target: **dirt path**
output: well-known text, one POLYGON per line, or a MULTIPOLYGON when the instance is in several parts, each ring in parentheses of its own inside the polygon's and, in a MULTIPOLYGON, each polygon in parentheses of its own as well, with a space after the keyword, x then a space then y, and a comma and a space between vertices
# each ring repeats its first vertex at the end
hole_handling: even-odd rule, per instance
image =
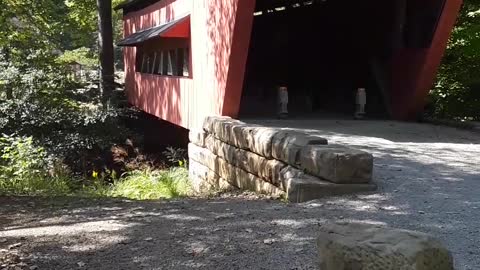
MULTIPOLYGON (((248 195, 210 199, 194 199, 166 202, 131 202, 119 200, 91 200, 75 198, 56 199, 0 198, 0 250, 18 243, 22 244, 10 249, 10 253, 18 251, 28 265, 44 269, 316 269, 316 252, 314 240, 318 227, 325 222, 338 220, 359 221, 428 232, 443 240, 453 253, 458 270, 480 269, 480 136, 466 131, 423 125, 388 122, 356 122, 282 121, 281 125, 302 128, 310 128, 325 135, 331 143, 340 143, 371 151, 375 156, 375 180, 380 187, 376 193, 324 199, 296 205, 267 200, 251 200, 248 195)), ((276 121, 268 125, 279 125, 276 121)))

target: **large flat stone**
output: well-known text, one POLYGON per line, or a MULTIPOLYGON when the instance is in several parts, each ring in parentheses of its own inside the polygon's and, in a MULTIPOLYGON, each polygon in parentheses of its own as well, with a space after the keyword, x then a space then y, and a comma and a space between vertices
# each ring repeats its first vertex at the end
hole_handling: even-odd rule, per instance
POLYGON ((286 165, 282 162, 274 159, 268 159, 255 153, 244 150, 225 143, 209 135, 206 139, 206 146, 212 153, 224 159, 229 163, 250 173, 266 180, 271 183, 278 183, 278 179, 282 176, 280 174, 282 170, 286 165))
POLYGON ((325 197, 366 192, 373 191, 377 188, 375 184, 338 184, 323 180, 307 175, 300 175, 299 177, 286 179, 283 181, 284 189, 287 194, 288 201, 296 203, 304 202, 325 197))
POLYGON ((223 141, 228 143, 233 144, 235 143, 234 138, 232 133, 233 131, 233 127, 238 126, 243 126, 246 124, 238 120, 232 119, 225 119, 227 120, 218 121, 214 122, 212 135, 213 133, 215 137, 216 137, 223 141))
POLYGON ((285 192, 279 188, 268 182, 262 179, 239 168, 232 166, 235 171, 236 176, 234 179, 230 179, 232 184, 237 187, 244 190, 250 190, 260 194, 263 194, 271 196, 275 198, 285 197, 285 192))
POLYGON ((272 143, 273 139, 279 131, 278 129, 261 127, 253 127, 244 128, 244 135, 247 139, 247 146, 250 151, 267 158, 272 159, 272 143))
POLYGON ((190 182, 194 191, 198 194, 204 194, 219 191, 226 191, 232 189, 233 187, 230 183, 211 170, 207 167, 194 160, 190 159, 189 164, 189 176, 190 182))
POLYGON ((214 172, 220 176, 228 180, 229 179, 235 178, 235 171, 232 169, 230 164, 225 160, 216 155, 206 148, 203 148, 196 145, 190 143, 188 147, 189 157, 190 160, 193 160, 207 167, 214 172))
MULTIPOLYGON (((274 197, 284 196, 285 192, 279 188, 268 182, 231 164, 225 160, 216 155, 206 148, 202 148, 193 144, 189 144, 189 157, 191 161, 197 162, 207 167, 214 172, 220 177, 224 179, 232 185, 241 189, 250 190, 261 194, 265 194, 274 197)), ((194 170, 196 168, 191 167, 190 170, 194 170)))
POLYGON ((223 130, 215 133, 215 137, 226 143, 248 151, 254 152, 260 155, 267 157, 271 155, 271 149, 268 149, 271 142, 269 142, 267 137, 271 129, 261 127, 256 125, 252 125, 246 124, 242 122, 225 122, 221 123, 223 130))
POLYGON ((319 136, 315 136, 300 132, 291 130, 281 130, 275 134, 275 135, 272 139, 272 157, 293 166, 300 166, 300 154, 301 150, 307 146, 312 145, 324 145, 329 144, 327 140, 319 136))
POLYGON ((206 148, 213 153, 221 157, 231 163, 234 164, 236 159, 237 159, 237 150, 240 149, 236 147, 228 144, 216 138, 212 135, 210 135, 206 137, 205 144, 205 148, 206 148))
POLYGON ((220 170, 219 165, 217 160, 217 156, 211 153, 208 149, 198 146, 194 144, 190 143, 188 146, 188 155, 190 160, 193 160, 207 167, 211 170, 216 172, 220 170))
POLYGON ((226 122, 234 120, 230 117, 226 116, 208 116, 207 118, 206 116, 203 122, 203 130, 208 133, 212 133, 216 132, 214 130, 215 126, 217 123, 226 122))
POLYGON ((189 133, 189 141, 194 144, 201 147, 205 147, 205 140, 207 136, 207 133, 203 130, 199 130, 192 129, 189 133))
POLYGON ((309 146, 303 148, 300 154, 300 167, 308 173, 336 183, 340 183, 344 184, 349 183, 368 183, 372 180, 373 166, 373 156, 367 152, 336 146, 309 146))
POLYGON ((228 144, 244 149, 249 149, 249 138, 248 134, 249 130, 257 126, 248 125, 240 121, 234 119, 228 118, 211 117, 207 117, 204 124, 204 129, 209 131, 208 132, 216 138, 228 144))
POLYGON ((225 142, 229 144, 245 150, 249 150, 249 141, 248 143, 249 137, 245 135, 247 134, 249 130, 254 128, 257 126, 242 124, 231 124, 230 127, 231 133, 230 131, 230 136, 228 140, 222 140, 225 142))
POLYGON ((267 158, 272 158, 272 143, 273 139, 280 129, 276 128, 269 128, 251 124, 247 124, 238 120, 225 117, 220 117, 216 116, 214 117, 206 117, 204 123, 203 127, 205 131, 213 135, 218 139, 233 146, 256 153, 267 158))
POLYGON ((354 223, 344 223, 342 224, 330 224, 323 226, 317 240, 317 244, 319 255, 320 269, 325 270, 345 270, 349 269, 388 270, 396 270, 400 269, 411 270, 453 270, 453 259, 451 254, 442 244, 432 236, 419 232, 387 228, 368 224, 354 223))

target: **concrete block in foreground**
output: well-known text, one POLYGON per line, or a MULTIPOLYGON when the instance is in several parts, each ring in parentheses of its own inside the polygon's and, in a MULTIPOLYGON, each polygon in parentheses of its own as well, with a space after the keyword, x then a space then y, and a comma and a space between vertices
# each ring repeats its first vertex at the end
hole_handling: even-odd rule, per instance
POLYGON ((317 239, 317 244, 320 262, 320 269, 325 270, 350 270, 354 269, 365 270, 396 270, 400 269, 411 270, 453 270, 453 259, 451 253, 437 240, 431 236, 423 233, 398 229, 386 228, 374 225, 358 223, 338 223, 322 226, 321 231, 317 239))

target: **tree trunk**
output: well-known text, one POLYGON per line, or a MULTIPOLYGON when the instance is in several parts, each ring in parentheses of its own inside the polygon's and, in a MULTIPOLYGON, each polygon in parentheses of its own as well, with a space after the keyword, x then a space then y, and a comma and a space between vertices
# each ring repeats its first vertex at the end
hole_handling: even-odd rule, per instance
MULTIPOLYGON (((13 90, 11 85, 7 84, 5 87, 6 95, 7 100, 13 100, 13 90)), ((8 64, 10 61, 10 49, 7 47, 4 48, 4 54, 5 60, 8 64)))
POLYGON ((104 105, 107 104, 111 97, 114 89, 114 60, 113 37, 112 14, 112 0, 97 0, 99 32, 98 36, 99 40, 100 67, 101 69, 101 80, 100 84, 104 105))

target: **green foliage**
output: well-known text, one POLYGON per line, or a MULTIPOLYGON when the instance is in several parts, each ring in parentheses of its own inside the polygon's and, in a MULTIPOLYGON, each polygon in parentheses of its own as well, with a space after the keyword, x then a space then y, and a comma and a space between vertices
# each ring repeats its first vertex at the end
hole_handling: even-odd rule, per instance
POLYGON ((430 113, 437 118, 464 120, 480 120, 480 76, 477 75, 480 68, 480 1, 476 0, 466 0, 462 11, 449 43, 447 51, 437 77, 437 82, 430 95, 432 105, 430 113))
POLYGON ((49 173, 48 166, 49 159, 44 149, 35 145, 32 137, 22 137, 2 135, 0 138, 0 194, 29 195, 55 195, 66 194, 71 191, 69 181, 62 175, 56 174, 52 175, 49 173))
MULTIPOLYGON (((81 33, 96 33, 98 29, 98 22, 96 6, 96 0, 66 0, 65 4, 68 8, 68 17, 71 21, 75 23, 80 31, 77 32, 81 33)), ((118 40, 121 36, 122 28, 122 14, 119 10, 119 12, 113 12, 114 40, 118 40)), ((84 35, 83 37, 84 41, 88 43, 88 39, 92 44, 92 40, 96 39, 96 35, 84 35)), ((115 6, 124 1, 122 0, 112 0, 112 6, 115 6)))
MULTIPOLYGON (((103 102, 102 94, 98 86, 98 78, 93 74, 85 79, 77 80, 68 64, 76 62, 92 70, 98 69, 96 0, 60 1, 52 0, 4 0, 0 12, 0 134, 17 134, 13 136, 0 136, 0 193, 30 195, 46 194, 61 195, 87 191, 100 196, 122 196, 141 199, 168 198, 188 194, 188 184, 185 168, 166 171, 149 170, 130 172, 118 179, 113 168, 106 164, 112 146, 123 143, 126 138, 132 138, 132 133, 122 124, 126 118, 135 117, 135 111, 126 108, 125 97, 121 91, 115 91, 108 102, 103 102), (115 178, 114 185, 108 183, 115 178)), ((115 34, 118 39, 121 35, 121 12, 115 12, 114 17, 115 34)), ((177 159, 175 163, 185 166, 184 159, 177 159)), ((114 0, 113 5, 117 4, 122 0, 114 0)))
MULTIPOLYGON (((107 193, 111 196, 116 197, 123 197, 133 199, 145 200, 162 199, 167 199, 188 196, 191 192, 191 188, 189 184, 187 168, 173 168, 168 170, 156 170, 146 169, 142 171, 135 171, 127 173, 124 177, 114 183, 107 193)), ((104 193, 104 189, 97 189, 104 193)))
POLYGON ((188 178, 188 169, 180 167, 163 170, 158 170, 149 168, 128 172, 117 179, 114 174, 109 176, 115 180, 112 185, 105 181, 105 174, 94 172, 91 181, 82 185, 74 182, 71 174, 60 161, 48 155, 45 149, 36 145, 35 140, 31 137, 25 137, 2 135, 0 139, 0 195, 6 194, 11 195, 65 195, 80 194, 101 197, 121 197, 140 200, 167 199, 187 196, 191 194, 191 188, 188 178))
MULTIPOLYGON (((98 88, 96 77, 81 82, 73 80, 67 67, 54 61, 57 57, 51 53, 39 50, 36 54, 27 54, 27 59, 19 62, 12 59, 7 59, 6 55, 0 51, 0 133, 9 133, 14 132, 23 136, 32 136, 51 154, 55 154, 59 159, 63 159, 71 165, 74 172, 84 172, 93 166, 85 157, 94 150, 98 153, 110 148, 112 144, 123 142, 131 134, 121 123, 122 117, 130 117, 132 111, 117 105, 124 102, 122 92, 117 92, 118 97, 111 97, 112 104, 101 104, 101 93, 98 88)), ((69 55, 64 55, 64 60, 80 55, 88 56, 88 50, 80 49, 69 55)), ((86 60, 94 62, 91 58, 86 60)))
POLYGON ((186 149, 170 147, 167 147, 165 151, 162 153, 166 156, 167 161, 176 166, 182 167, 186 167, 187 165, 187 153, 186 149))
POLYGON ((93 53, 91 50, 85 47, 83 47, 73 50, 69 50, 65 51, 62 55, 57 58, 56 61, 61 64, 69 64, 75 62, 90 68, 99 66, 98 65, 98 59, 93 53))

